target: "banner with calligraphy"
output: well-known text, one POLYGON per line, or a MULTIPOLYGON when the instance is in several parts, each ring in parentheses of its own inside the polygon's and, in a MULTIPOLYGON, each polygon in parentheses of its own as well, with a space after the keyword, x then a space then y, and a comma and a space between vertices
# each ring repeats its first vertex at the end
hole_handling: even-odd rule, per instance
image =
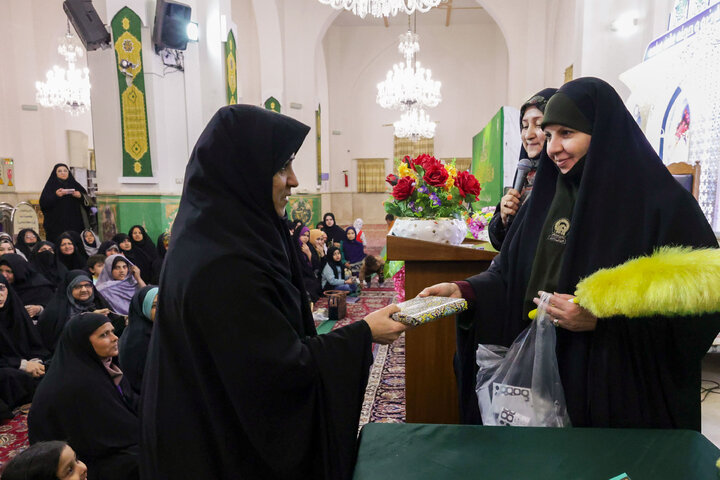
POLYGON ((111 23, 116 58, 121 110, 123 159, 123 176, 130 177, 153 177, 150 153, 142 58, 141 29, 142 25, 139 16, 127 7, 123 7, 114 17, 111 23))
POLYGON ((226 70, 226 88, 228 105, 237 104, 237 66, 236 61, 237 57, 236 52, 236 45, 233 32, 230 29, 225 46, 226 70))

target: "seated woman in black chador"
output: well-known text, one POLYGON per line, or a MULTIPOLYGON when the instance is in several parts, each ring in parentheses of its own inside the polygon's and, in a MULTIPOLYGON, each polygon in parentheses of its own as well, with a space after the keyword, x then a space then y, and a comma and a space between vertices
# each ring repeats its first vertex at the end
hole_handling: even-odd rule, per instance
POLYGON ((52 242, 46 241, 39 241, 33 248, 29 262, 34 266, 37 271, 50 281, 53 285, 53 289, 56 290, 58 285, 62 282, 69 270, 60 262, 55 253, 55 246, 52 242))
POLYGON ((65 231, 72 231, 79 232, 85 229, 85 217, 87 213, 81 194, 87 194, 87 190, 75 180, 67 165, 59 163, 54 166, 41 194, 39 203, 44 216, 43 224, 46 234, 46 239, 57 243, 58 236, 65 231))
POLYGON ((150 283, 154 275, 153 265, 158 256, 158 253, 155 245, 148 235, 145 229, 140 225, 134 225, 129 232, 129 238, 132 244, 132 251, 134 255, 143 257, 141 263, 147 264, 147 272, 143 274, 141 266, 141 276, 146 283, 150 283))
POLYGON ((108 240, 101 243, 98 249, 98 254, 108 256, 122 253, 117 243, 112 240, 108 240))
POLYGON ((547 88, 537 93, 522 105, 520 109, 521 146, 520 159, 529 159, 532 165, 525 179, 520 192, 512 188, 502 197, 488 226, 489 237, 493 247, 499 251, 502 246, 511 218, 516 215, 520 207, 529 197, 531 193, 534 179, 545 144, 545 135, 541 126, 546 105, 557 89, 553 88, 547 88))
POLYGON ((326 233, 328 237, 327 242, 328 247, 334 245, 339 247, 342 242, 346 239, 345 231, 336 222, 334 214, 330 212, 324 214, 323 219, 323 225, 322 229, 324 233, 326 233))
POLYGON ((77 242, 73 235, 69 232, 64 232, 57 238, 57 250, 56 254, 60 262, 69 270, 81 269, 85 267, 87 257, 81 242, 77 242))
POLYGON ((111 312, 109 304, 96 289, 88 273, 82 270, 75 270, 68 272, 56 291, 55 295, 38 318, 38 325, 43 343, 50 352, 55 350, 57 343, 68 320, 74 315, 85 312, 93 312, 109 316, 117 330, 122 331, 125 325, 125 317, 111 312))
POLYGON ((567 83, 548 101, 542 125, 547 139, 547 155, 543 154, 529 201, 519 209, 493 269, 462 282, 438 284, 420 293, 475 299, 473 310, 458 321, 458 373, 463 421, 480 422, 475 388, 475 353, 478 343, 509 345, 528 324, 527 314, 539 302, 538 291, 559 292, 551 295, 548 310, 557 328, 557 359, 571 423, 579 427, 679 428, 700 430, 700 363, 720 328, 720 316, 628 318, 621 316, 598 319, 577 304, 569 302, 579 280, 602 268, 612 267, 666 245, 718 248, 717 239, 695 199, 671 176, 614 89, 604 81, 594 78, 581 78, 567 83))
POLYGON ((39 234, 30 228, 26 228, 19 231, 17 236, 15 244, 16 249, 23 253, 24 257, 29 260, 31 256, 31 252, 33 248, 40 240, 39 234))
POLYGON ((199 138, 187 168, 185 186, 172 233, 172 242, 161 277, 158 311, 143 379, 141 465, 143 478, 158 480, 182 478, 251 478, 339 480, 351 478, 356 451, 358 421, 372 357, 371 343, 391 343, 406 327, 388 317, 398 306, 388 306, 357 322, 318 336, 302 281, 298 257, 284 219, 288 195, 298 184, 291 162, 310 128, 286 116, 246 104, 221 107, 199 138))
POLYGON ((32 265, 16 254, 5 254, 0 259, 0 273, 2 273, 18 294, 31 318, 36 318, 48 304, 54 295, 55 285, 41 274, 37 272, 32 265))
POLYGON ((120 338, 120 348, 119 363, 133 390, 139 394, 141 390, 143 375, 151 333, 156 314, 158 287, 154 285, 148 285, 136 293, 132 299, 128 319, 128 324, 120 338))
POLYGON ((118 338, 113 332, 113 325, 106 316, 94 313, 83 313, 72 317, 65 327, 54 355, 52 365, 36 392, 28 418, 28 435, 31 445, 41 441, 66 440, 88 465, 88 479, 115 480, 129 480, 139 478, 137 461, 139 428, 139 420, 137 414, 137 398, 117 364, 118 338))
POLYGON ((0 275, 0 419, 12 418, 12 409, 31 401, 38 383, 45 373, 45 363, 49 358, 49 353, 43 346, 36 328, 29 317, 20 299, 7 282, 4 276, 0 275))
POLYGON ((151 283, 156 285, 159 284, 159 280, 162 268, 169 245, 170 238, 170 234, 168 232, 164 232, 159 235, 156 242, 157 255, 152 264, 153 278, 151 283))
POLYGON ((20 452, 5 465, 2 474, 2 480, 85 480, 88 476, 87 466, 78 458, 74 450, 65 441, 47 441, 36 443, 20 452))
POLYGON ((315 249, 310 246, 309 242, 310 234, 310 229, 301 223, 295 227, 292 237, 294 246, 297 250, 305 290, 311 302, 317 302, 322 292, 321 287, 320 278, 314 273, 320 269, 320 260, 315 249))

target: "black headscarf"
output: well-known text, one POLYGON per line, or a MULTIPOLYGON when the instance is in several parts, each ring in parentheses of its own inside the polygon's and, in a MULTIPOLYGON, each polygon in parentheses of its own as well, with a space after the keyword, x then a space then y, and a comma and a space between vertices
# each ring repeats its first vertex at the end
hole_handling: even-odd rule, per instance
POLYGON ((119 479, 137 478, 137 459, 136 455, 139 433, 139 421, 136 411, 136 399, 124 376, 117 387, 89 340, 90 334, 110 320, 102 314, 84 313, 71 318, 63 332, 54 355, 52 365, 36 392, 28 419, 28 434, 30 443, 49 440, 66 440, 88 466, 88 478, 119 479))
POLYGON ((69 232, 63 232, 57 239, 57 248, 55 253, 58 259, 68 270, 81 269, 85 268, 87 257, 81 241, 69 232), (71 241, 74 247, 73 253, 69 255, 62 254, 61 244, 64 239, 67 239, 71 241))
POLYGON ((107 255, 106 251, 112 247, 115 247, 118 251, 118 253, 122 253, 122 251, 116 242, 112 240, 108 240, 101 243, 97 253, 103 255, 107 255))
POLYGON ((142 225, 135 225, 130 228, 128 235, 133 246, 133 250, 142 250, 151 261, 157 257, 158 253, 155 245, 148 235, 146 231, 142 225), (137 228, 140 230, 144 238, 140 241, 135 241, 132 235, 133 230, 137 228))
POLYGON ((158 236, 156 246, 157 251, 157 255, 153 261, 152 267, 153 275, 152 280, 152 284, 159 284, 159 280, 167 251, 165 244, 166 238, 167 238, 169 242, 169 233, 163 232, 158 236))
MULTIPOLYGON (((92 283, 90 275, 85 270, 73 270, 66 273, 55 294, 39 317, 38 325, 43 343, 50 351, 54 351, 61 334, 71 315, 80 312, 90 312, 111 307, 93 285, 92 299, 85 302, 80 302, 72 298, 72 292, 70 286, 76 278, 81 277, 92 283)), ((123 317, 110 314, 117 331, 119 326, 118 319, 123 317)))
POLYGON ((24 305, 40 305, 44 307, 48 304, 54 293, 55 285, 42 275, 36 271, 34 267, 19 255, 9 253, 0 257, 0 265, 6 265, 12 269, 14 277, 13 287, 21 299, 24 305))
POLYGON ((243 478, 350 478, 355 460, 357 425, 371 357, 371 332, 363 321, 317 337, 308 303, 302 292, 303 286, 296 250, 292 245, 284 220, 277 215, 271 195, 273 177, 299 148, 310 128, 288 117, 249 105, 232 105, 219 109, 199 138, 186 171, 184 191, 172 233, 172 241, 162 273, 158 312, 144 376, 141 469, 144 477, 158 480, 185 477, 243 478), (211 213, 219 211, 228 212, 222 216, 211 213))
MULTIPOLYGON (((600 269, 616 266, 631 258, 650 254, 659 246, 717 247, 715 235, 695 200, 669 173, 614 89, 598 78, 581 78, 565 84, 559 91, 574 102, 592 126, 592 137, 587 154, 558 278, 557 292, 573 294, 578 281, 600 269)), ((697 317, 659 317, 632 319, 621 317, 599 319, 594 333, 574 333, 561 328, 557 330, 557 357, 571 421, 574 426, 700 429, 700 361, 720 329, 718 314, 697 317)), ((509 345, 529 323, 523 316, 523 303, 540 234, 555 193, 559 170, 543 152, 530 199, 520 209, 492 269, 469 280, 477 296, 474 323, 467 324, 468 316, 461 318, 458 329, 459 373, 462 403, 466 421, 477 420, 477 399, 474 394, 475 352, 478 343, 509 345)))
MULTIPOLYGON (((492 218, 488 226, 488 232, 490 241, 494 248, 500 251, 507 232, 507 227, 503 224, 501 216, 501 206, 499 202, 496 207, 492 218)), ((557 88, 547 88, 538 92, 525 102, 520 109, 520 127, 522 132, 522 122, 524 115, 528 108, 534 107, 544 113, 547 104, 551 97, 557 92, 557 88)), ((531 159, 528 154, 523 144, 520 149, 519 160, 526 159, 532 161, 532 167, 524 183, 522 190, 527 191, 531 189, 540 159, 540 155, 531 159)), ((529 193, 521 197, 523 202, 527 199, 529 193)), ((513 177, 514 179, 517 174, 517 170, 513 177)))
MULTIPOLYGON (((153 260, 146 251, 138 247, 132 242, 132 238, 130 236, 123 233, 117 233, 112 240, 120 247, 120 253, 124 256, 140 269, 141 277, 146 283, 146 284, 151 282, 153 275, 153 260), (131 249, 126 251, 119 245, 126 240, 129 240, 131 244, 131 249)), ((144 233, 146 239, 148 234, 144 233)))
POLYGON ((0 309, 0 368, 8 367, 18 369, 23 359, 28 360, 37 358, 43 360, 48 360, 49 352, 45 349, 40 339, 37 329, 28 315, 20 298, 14 290, 7 282, 4 276, 0 275, 0 283, 8 289, 6 301, 0 309))
POLYGON ((85 228, 81 209, 85 209, 82 198, 76 198, 71 195, 57 196, 56 191, 61 188, 66 189, 73 189, 86 195, 86 189, 76 181, 67 164, 59 163, 54 166, 41 194, 40 204, 44 217, 43 225, 46 233, 46 238, 50 241, 56 241, 58 236, 63 232, 69 230, 80 232, 85 228), (68 179, 62 180, 57 177, 56 170, 61 166, 68 168, 68 179))
POLYGON ((332 246, 328 248, 327 253, 323 259, 323 269, 325 265, 329 265, 332 269, 333 273, 337 279, 344 279, 344 267, 342 261, 335 261, 333 257, 336 250, 337 251, 341 251, 339 247, 332 246))
POLYGON ((62 281, 68 270, 63 263, 61 263, 55 253, 56 247, 52 242, 46 241, 40 241, 32 248, 30 261, 37 271, 50 281, 56 290, 58 284, 62 281), (45 245, 51 246, 52 251, 46 250, 39 253, 39 249, 45 245))
POLYGON ((149 344, 153 326, 153 321, 143 312, 143 306, 146 297, 151 290, 157 289, 157 285, 148 285, 137 292, 133 297, 130 304, 128 319, 128 324, 120 339, 119 352, 119 362, 125 376, 136 393, 140 393, 149 344))
POLYGON ((32 249, 37 243, 41 241, 40 235, 31 228, 21 229, 18 235, 15 244, 16 249, 22 252, 29 261, 32 249), (36 243, 32 244, 25 243, 25 234, 28 232, 32 232, 37 239, 36 243))
POLYGON ((333 243, 340 243, 346 240, 345 230, 337 224, 334 214, 330 212, 323 214, 323 232, 327 234, 328 238, 327 244, 329 247, 333 243), (325 221, 328 216, 333 219, 333 226, 331 227, 326 224, 325 221))

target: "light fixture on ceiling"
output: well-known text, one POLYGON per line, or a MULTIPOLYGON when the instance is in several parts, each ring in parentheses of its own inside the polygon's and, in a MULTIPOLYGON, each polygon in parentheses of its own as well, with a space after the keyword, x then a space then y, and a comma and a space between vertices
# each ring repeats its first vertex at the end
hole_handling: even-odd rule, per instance
POLYGON ((56 65, 47 72, 45 82, 36 82, 36 100, 41 106, 49 108, 57 108, 76 116, 86 112, 90 107, 90 91, 89 72, 88 68, 77 69, 76 64, 78 59, 84 55, 84 50, 70 30, 70 25, 68 21, 67 33, 60 40, 57 52, 65 58, 67 65, 67 70, 56 65))
POLYGON ((369 13, 375 17, 387 17, 394 16, 401 12, 411 14, 417 11, 424 13, 437 6, 445 0, 318 0, 323 4, 329 5, 335 9, 345 9, 362 18, 363 18, 369 13))
POLYGON ((434 137, 436 126, 435 122, 430 121, 429 117, 423 109, 414 105, 411 109, 402 113, 400 120, 393 123, 395 131, 395 136, 399 138, 408 138, 413 141, 417 141, 421 138, 430 138, 434 137))

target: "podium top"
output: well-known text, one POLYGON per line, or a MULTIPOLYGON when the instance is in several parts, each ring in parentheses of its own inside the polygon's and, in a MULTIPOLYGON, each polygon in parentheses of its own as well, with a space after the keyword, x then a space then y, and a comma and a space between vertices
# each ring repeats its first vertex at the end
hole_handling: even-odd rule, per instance
POLYGON ((480 245, 484 245, 488 250, 473 248, 467 245, 478 245, 477 243, 465 243, 461 246, 457 246, 389 235, 387 237, 387 260, 419 261, 490 261, 499 253, 491 249, 492 247, 489 243, 480 245))

